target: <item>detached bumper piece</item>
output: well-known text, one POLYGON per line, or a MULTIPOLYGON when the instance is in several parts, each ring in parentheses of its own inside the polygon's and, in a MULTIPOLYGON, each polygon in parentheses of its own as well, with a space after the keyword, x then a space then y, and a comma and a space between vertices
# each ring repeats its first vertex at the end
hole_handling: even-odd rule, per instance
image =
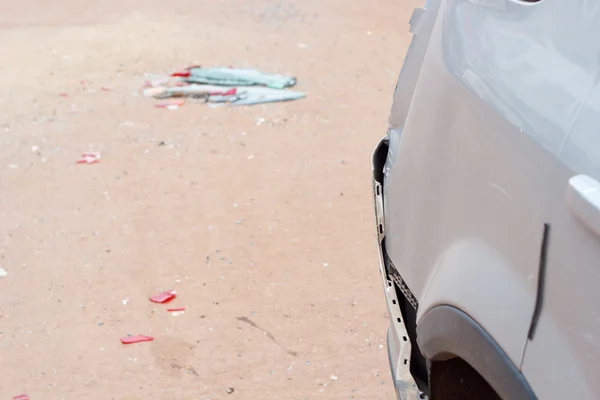
POLYGON ((387 138, 383 138, 379 143, 373 155, 372 162, 373 184, 375 211, 379 257, 379 267, 382 278, 387 306, 390 317, 390 325, 387 336, 388 356, 398 400, 428 399, 426 395, 420 391, 410 371, 410 363, 412 345, 401 312, 394 284, 386 269, 384 248, 385 230, 383 194, 383 169, 387 155, 388 143, 387 138))

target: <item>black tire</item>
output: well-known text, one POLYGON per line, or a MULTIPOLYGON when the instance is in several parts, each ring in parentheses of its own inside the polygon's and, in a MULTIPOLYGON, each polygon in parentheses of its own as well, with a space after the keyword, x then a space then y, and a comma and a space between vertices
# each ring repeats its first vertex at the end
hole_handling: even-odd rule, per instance
POLYGON ((494 390, 481 375, 474 370, 468 363, 459 358, 455 358, 445 361, 431 363, 430 380, 430 386, 431 400, 501 400, 494 390))

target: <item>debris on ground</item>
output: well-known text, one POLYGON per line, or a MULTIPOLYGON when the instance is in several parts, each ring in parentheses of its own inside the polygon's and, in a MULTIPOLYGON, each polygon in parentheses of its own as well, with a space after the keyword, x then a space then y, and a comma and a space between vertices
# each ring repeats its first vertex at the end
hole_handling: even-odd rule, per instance
POLYGON ((122 344, 133 344, 143 342, 153 341, 154 339, 155 338, 143 335, 133 335, 135 336, 130 336, 122 337, 120 340, 122 344))
POLYGON ((129 298, 126 298, 121 301, 123 305, 127 305, 130 300, 129 298))
POLYGON ((0 277, 6 277, 8 274, 8 272, 4 269, 1 267, 0 268, 0 277))
POLYGON ((98 152, 86 152, 82 153, 81 158, 76 161, 76 164, 94 164, 99 162, 102 155, 98 152))
POLYGON ((180 86, 166 87, 168 86, 153 87, 149 88, 144 91, 144 95, 147 97, 151 97, 159 99, 163 98, 184 97, 199 99, 207 99, 211 96, 231 96, 236 94, 237 90, 236 88, 222 88, 218 86, 208 85, 188 85, 186 86, 180 86))
POLYGON ((185 307, 178 307, 176 308, 168 308, 167 311, 168 312, 173 316, 179 316, 184 314, 186 309, 185 307))
POLYGON ((154 295, 149 298, 151 302, 158 303, 166 303, 170 301, 176 297, 176 291, 174 290, 169 290, 159 293, 158 295, 154 295))
POLYGON ((296 78, 282 75, 267 74, 250 69, 189 67, 182 71, 172 74, 171 79, 161 79, 145 83, 144 96, 159 99, 165 99, 180 98, 171 102, 156 103, 154 107, 175 109, 185 103, 181 98, 197 100, 208 103, 212 106, 223 103, 227 103, 231 105, 249 105, 296 100, 305 97, 306 93, 284 89, 296 85, 296 78))
POLYGON ((272 88, 250 87, 240 91, 238 87, 238 99, 230 103, 234 105, 250 105, 266 103, 288 101, 300 99, 305 97, 305 93, 296 91, 271 89, 272 88))
POLYGON ((19 395, 15 396, 14 395, 13 400, 30 400, 30 399, 29 395, 25 394, 21 394, 19 395))
POLYGON ((225 391, 226 391, 227 394, 231 394, 235 392, 235 389, 232 387, 227 387, 225 391))
POLYGON ((157 108, 165 108, 171 110, 175 110, 184 105, 186 101, 182 100, 171 100, 171 101, 156 103, 155 106, 157 108))
POLYGON ((223 67, 211 68, 204 68, 197 66, 186 68, 184 71, 171 74, 175 77, 181 77, 186 83, 209 84, 224 86, 263 86, 276 89, 281 89, 294 86, 297 82, 296 78, 282 75, 265 73, 252 69, 222 68, 223 67))
MULTIPOLYGON (((145 96, 160 99, 175 97, 184 97, 211 103, 229 103, 232 105, 250 105, 266 103, 296 100, 305 97, 305 93, 296 91, 274 89, 262 87, 236 87, 225 90, 219 86, 207 85, 195 85, 170 87, 157 87, 146 89, 144 92, 145 96)), ((169 102, 156 103, 154 107, 163 108, 178 107, 184 104, 184 100, 173 100, 169 102)))

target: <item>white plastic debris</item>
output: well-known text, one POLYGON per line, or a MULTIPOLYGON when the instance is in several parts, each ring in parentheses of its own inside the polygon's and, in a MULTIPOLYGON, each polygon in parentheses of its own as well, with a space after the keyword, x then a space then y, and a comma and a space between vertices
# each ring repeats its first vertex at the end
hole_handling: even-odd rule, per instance
POLYGON ((339 378, 335 375, 331 375, 330 379, 335 381, 336 380, 339 378))
POLYGON ((126 298, 121 301, 123 305, 127 305, 128 304, 130 300, 129 298, 126 298))
POLYGON ((8 272, 4 269, 1 267, 0 268, 0 277, 6 277, 8 274, 8 272))

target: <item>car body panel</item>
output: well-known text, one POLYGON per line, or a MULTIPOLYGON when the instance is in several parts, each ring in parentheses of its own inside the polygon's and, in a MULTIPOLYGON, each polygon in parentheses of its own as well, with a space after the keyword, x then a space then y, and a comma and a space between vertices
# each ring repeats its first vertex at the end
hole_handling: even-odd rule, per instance
POLYGON ((569 206, 566 197, 570 178, 581 173, 600 181, 600 54, 600 3, 593 0, 523 2, 518 0, 443 0, 427 2, 425 10, 416 12, 410 29, 415 35, 399 77, 389 122, 389 152, 384 171, 384 210, 387 254, 419 303, 418 321, 437 306, 449 305, 461 310, 480 325, 524 374, 539 398, 577 397, 600 398, 600 380, 594 379, 600 358, 600 314, 595 305, 600 303, 600 239, 590 223, 569 206), (540 265, 544 227, 550 227, 547 261, 540 265), (535 306, 541 310, 535 334, 530 335, 535 306))
POLYGON ((597 309, 600 299, 597 289, 600 284, 600 242, 598 236, 579 221, 567 207, 566 196, 569 180, 573 175, 584 174, 600 180, 600 85, 600 58, 597 50, 600 46, 600 5, 597 1, 580 0, 567 2, 547 1, 525 6, 514 4, 495 10, 475 5, 468 1, 458 1, 446 17, 454 27, 448 29, 453 44, 461 43, 463 57, 446 57, 445 62, 449 69, 505 118, 549 152, 557 155, 557 161, 553 166, 543 165, 537 167, 549 170, 551 180, 537 206, 551 227, 544 287, 544 302, 538 328, 528 344, 523 364, 523 372, 540 398, 576 397, 581 398, 597 398, 600 394, 600 381, 596 378, 600 357, 600 313, 597 309), (463 39, 457 42, 458 32, 463 32, 463 39))
MULTIPOLYGON (((593 123, 584 128, 580 125, 570 136, 562 151, 572 151, 582 143, 587 143, 578 150, 578 157, 559 155, 561 162, 557 164, 555 193, 550 197, 551 208, 548 219, 550 226, 549 242, 544 287, 544 296, 539 323, 531 341, 527 345, 522 370, 540 398, 574 398, 585 399, 600 398, 600 382, 597 371, 600 366, 600 295, 600 237, 592 228, 590 221, 580 220, 569 206, 567 195, 571 176, 584 173, 598 180, 597 170, 600 165, 595 155, 600 149, 600 136, 597 132, 599 125, 593 123), (573 143, 581 139, 577 135, 586 135, 586 139, 579 143, 573 143)), ((599 110, 600 103, 586 105, 582 117, 591 109, 599 110)))
POLYGON ((454 9, 468 3, 463 1, 447 1, 441 5, 430 40, 408 114, 395 150, 395 162, 387 168, 385 194, 388 252, 394 264, 419 301, 421 315, 436 305, 445 304, 456 306, 478 321, 502 347, 516 365, 520 364, 535 301, 537 266, 545 211, 539 208, 550 185, 550 170, 555 161, 555 155, 517 127, 490 102, 492 98, 484 98, 456 73, 456 63, 466 63, 471 56, 462 52, 463 46, 447 49, 449 26, 454 9))
POLYGON ((451 306, 441 305, 430 309, 421 320, 417 328, 417 340, 421 350, 429 360, 438 361, 443 361, 455 356, 459 357, 470 365, 483 377, 500 397, 504 399, 517 399, 522 400, 537 399, 528 383, 519 370, 498 345, 480 325, 464 312, 451 306))

